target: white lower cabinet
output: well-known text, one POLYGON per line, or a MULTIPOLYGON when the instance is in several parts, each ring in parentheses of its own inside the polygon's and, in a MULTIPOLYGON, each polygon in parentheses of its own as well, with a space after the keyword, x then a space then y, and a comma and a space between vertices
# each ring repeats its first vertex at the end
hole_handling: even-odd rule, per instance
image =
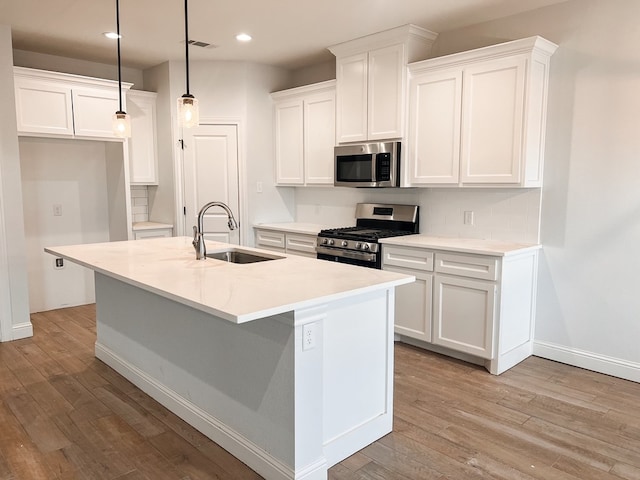
POLYGON ((493 374, 500 374, 531 355, 532 350, 537 269, 537 250, 533 249, 518 253, 502 256, 471 254, 392 245, 383 245, 383 269, 414 275, 417 282, 396 288, 395 332, 404 341, 445 354, 482 364, 493 374))
POLYGON ((255 229, 255 241, 256 247, 277 252, 297 255, 312 258, 316 258, 316 252, 315 250, 317 235, 309 234, 292 233, 288 232, 263 229, 255 229))
POLYGON ((491 359, 494 355, 495 300, 497 290, 496 283, 444 275, 436 275, 434 281, 433 343, 439 345, 486 359, 491 359))

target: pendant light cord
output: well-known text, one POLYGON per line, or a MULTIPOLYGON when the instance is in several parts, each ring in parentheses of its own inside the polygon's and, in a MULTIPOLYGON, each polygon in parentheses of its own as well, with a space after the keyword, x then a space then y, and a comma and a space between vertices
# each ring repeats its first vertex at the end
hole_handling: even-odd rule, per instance
POLYGON ((186 70, 186 95, 188 96, 190 95, 189 86, 189 48, 188 25, 188 5, 187 7, 188 0, 185 0, 184 4, 185 6, 185 48, 186 70))
POLYGON ((121 69, 121 63, 120 40, 120 34, 119 11, 119 0, 116 0, 116 22, 117 44, 118 70, 119 99, 119 112, 123 112, 122 105, 122 92, 121 69))

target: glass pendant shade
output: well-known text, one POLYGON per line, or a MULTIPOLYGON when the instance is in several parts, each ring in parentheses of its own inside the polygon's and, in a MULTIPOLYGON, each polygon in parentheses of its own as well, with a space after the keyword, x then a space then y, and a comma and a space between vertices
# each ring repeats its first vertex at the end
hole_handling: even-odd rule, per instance
POLYGON ((180 125, 185 128, 190 128, 199 125, 199 115, 198 100, 191 95, 186 95, 186 94, 178 99, 178 113, 180 125))
POLYGON ((130 117, 125 111, 119 111, 114 114, 112 118, 112 122, 113 132, 116 137, 123 138, 129 138, 131 135, 131 124, 130 117))

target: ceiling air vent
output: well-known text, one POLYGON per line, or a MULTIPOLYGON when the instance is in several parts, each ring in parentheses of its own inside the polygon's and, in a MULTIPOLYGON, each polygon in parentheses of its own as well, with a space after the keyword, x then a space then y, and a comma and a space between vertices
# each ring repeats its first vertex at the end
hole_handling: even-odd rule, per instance
POLYGON ((195 46, 203 48, 217 48, 217 46, 212 44, 200 41, 193 40, 189 40, 189 45, 195 46))

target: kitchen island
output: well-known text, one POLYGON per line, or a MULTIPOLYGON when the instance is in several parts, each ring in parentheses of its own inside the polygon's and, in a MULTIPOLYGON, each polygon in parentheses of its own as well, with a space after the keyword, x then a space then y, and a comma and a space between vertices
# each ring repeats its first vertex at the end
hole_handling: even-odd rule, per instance
MULTIPOLYGON (((94 270, 97 308, 96 356, 129 380, 268 479, 326 479, 328 468, 392 430, 394 287, 414 281, 412 276, 245 248, 241 250, 271 256, 271 260, 247 264, 236 264, 214 259, 196 261, 190 238, 181 237, 46 248, 47 252, 94 270)), ((235 246, 207 241, 208 254, 226 250, 235 246)))

